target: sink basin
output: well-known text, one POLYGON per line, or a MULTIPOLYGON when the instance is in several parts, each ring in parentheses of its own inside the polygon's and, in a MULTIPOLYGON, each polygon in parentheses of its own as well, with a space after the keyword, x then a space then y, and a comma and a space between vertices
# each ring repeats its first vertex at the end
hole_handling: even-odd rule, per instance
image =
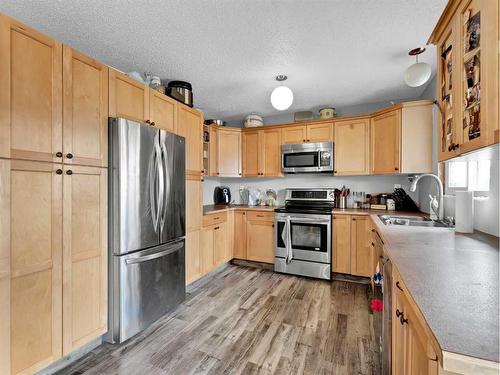
POLYGON ((378 215, 382 221, 386 225, 396 225, 407 226, 430 227, 448 227, 448 225, 442 222, 434 221, 427 217, 419 216, 413 216, 409 215, 405 216, 395 216, 383 214, 382 215, 378 215))

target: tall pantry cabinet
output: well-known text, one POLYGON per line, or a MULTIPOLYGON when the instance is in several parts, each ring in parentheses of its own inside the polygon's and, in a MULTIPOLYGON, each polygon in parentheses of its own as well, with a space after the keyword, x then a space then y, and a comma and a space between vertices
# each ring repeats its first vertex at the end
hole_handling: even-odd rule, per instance
POLYGON ((0 14, 0 316, 0 374, 33 373, 104 333, 107 328, 107 221, 107 161, 108 71, 107 67, 8 17, 0 14))

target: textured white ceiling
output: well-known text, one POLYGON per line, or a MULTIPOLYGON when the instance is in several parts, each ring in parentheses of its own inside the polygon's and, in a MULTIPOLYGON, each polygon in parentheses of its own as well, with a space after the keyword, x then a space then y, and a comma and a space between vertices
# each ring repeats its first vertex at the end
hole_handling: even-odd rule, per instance
MULTIPOLYGON (((273 78, 280 73, 288 74, 287 84, 294 92, 295 100, 288 112, 317 108, 323 105, 345 106, 418 97, 424 88, 408 88, 403 81, 404 70, 415 61, 407 55, 408 50, 424 44, 446 4, 446 0, 342 0, 319 1, 293 0, 147 0, 85 0, 1 0, 0 10, 46 33, 79 50, 123 71, 150 71, 165 79, 187 80, 193 84, 195 105, 212 115, 235 119, 253 111, 266 116, 280 113, 270 105, 269 96, 276 83, 273 78)), ((435 66, 435 49, 429 48, 420 59, 435 66)))

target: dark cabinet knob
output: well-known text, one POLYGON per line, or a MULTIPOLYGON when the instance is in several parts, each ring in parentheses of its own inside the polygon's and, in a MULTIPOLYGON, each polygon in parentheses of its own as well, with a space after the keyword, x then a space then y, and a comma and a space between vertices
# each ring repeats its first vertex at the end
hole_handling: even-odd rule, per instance
POLYGON ((60 158, 64 155, 63 154, 62 152, 58 152, 54 155, 57 155, 55 156, 60 158))
POLYGON ((352 218, 352 221, 356 221, 356 218, 352 218))
POLYGON ((242 174, 240 171, 239 173, 240 177, 242 174))
POLYGON ((337 174, 338 173, 335 169, 334 173, 337 174))
POLYGON ((305 141, 310 142, 310 140, 308 139, 305 141))
POLYGON ((68 153, 67 155, 66 153, 66 157, 69 159, 72 159, 73 158, 73 154, 72 153, 68 153))
POLYGON ((403 316, 403 312, 399 311, 399 309, 396 309, 396 317, 398 318, 402 316, 403 316))
POLYGON ((402 325, 407 324, 408 324, 408 319, 406 318, 404 318, 404 314, 403 313, 400 317, 400 322, 402 325))
POLYGON ((375 244, 374 242, 373 242, 371 242, 371 246, 373 246, 374 248, 375 244))
POLYGON ((449 147, 448 145, 448 150, 450 153, 453 149, 453 146, 451 145, 449 147))
POLYGON ((67 170, 66 173, 68 175, 72 175, 73 174, 72 170, 67 170))
POLYGON ((217 172, 217 176, 218 175, 221 173, 217 172))
POLYGON ((273 223, 272 225, 273 229, 275 226, 273 223))
POLYGON ((214 230, 218 230, 219 228, 219 226, 215 227, 214 226, 214 230))
POLYGON ((145 123, 149 124, 152 122, 149 120, 145 120, 145 123))
POLYGON ((403 291, 403 288, 401 286, 399 281, 396 282, 396 287, 401 291, 403 291))
POLYGON ((154 126, 155 126, 155 122, 151 122, 151 125, 154 126))
POLYGON ((396 172, 397 171, 400 169, 397 167, 394 168, 396 172))
POLYGON ((58 169, 54 172, 56 172, 56 174, 61 175, 63 173, 62 169, 58 169))
POLYGON ((306 139, 303 139, 304 144, 306 141, 306 139))
POLYGON ((460 145, 459 144, 455 144, 453 150, 454 148, 454 150, 459 148, 460 145))
POLYGON ((246 212, 243 212, 243 215, 246 215, 246 212))

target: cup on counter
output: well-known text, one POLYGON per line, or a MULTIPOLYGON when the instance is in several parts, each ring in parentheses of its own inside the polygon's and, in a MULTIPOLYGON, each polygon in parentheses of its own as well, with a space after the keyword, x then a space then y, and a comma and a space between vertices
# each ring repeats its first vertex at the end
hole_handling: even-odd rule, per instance
POLYGON ((346 198, 345 196, 341 196, 339 202, 339 208, 343 209, 346 208, 346 198))

